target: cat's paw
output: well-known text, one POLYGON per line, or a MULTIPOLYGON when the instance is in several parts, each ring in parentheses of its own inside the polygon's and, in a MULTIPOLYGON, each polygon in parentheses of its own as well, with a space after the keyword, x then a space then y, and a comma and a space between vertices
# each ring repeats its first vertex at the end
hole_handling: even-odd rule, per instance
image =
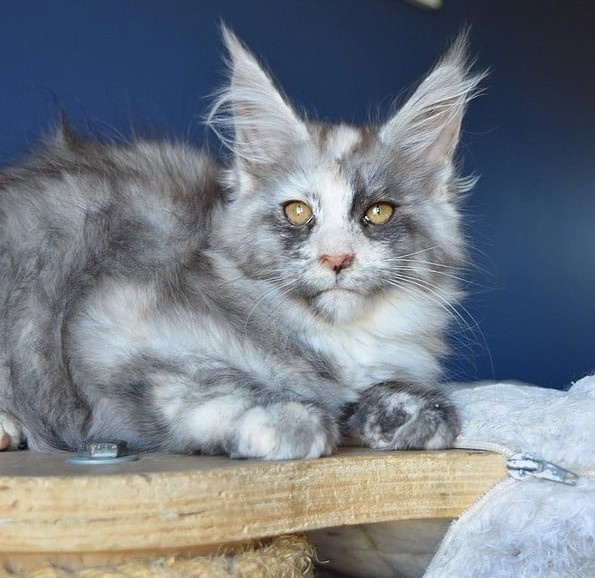
POLYGON ((355 411, 348 421, 349 428, 358 436, 363 444, 372 448, 386 450, 411 449, 439 449, 450 447, 460 430, 460 424, 455 408, 445 395, 440 392, 407 384, 383 383, 375 386, 363 392, 355 411))
POLYGON ((0 412, 0 451, 10 449, 17 449, 22 442, 22 432, 16 421, 6 413, 0 412))
POLYGON ((337 422, 317 407, 292 401, 287 401, 249 408, 238 417, 231 439, 226 445, 226 452, 233 458, 257 458, 271 460, 306 458, 314 458, 331 453, 335 448, 339 439, 337 422))

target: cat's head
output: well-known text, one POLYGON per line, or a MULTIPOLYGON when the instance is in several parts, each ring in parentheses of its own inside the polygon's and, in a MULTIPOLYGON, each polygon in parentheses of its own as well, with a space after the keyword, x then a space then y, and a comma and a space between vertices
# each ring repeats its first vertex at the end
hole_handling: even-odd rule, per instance
POLYGON ((473 179, 462 179, 457 175, 454 159, 465 107, 475 94, 482 75, 471 75, 466 58, 466 38, 462 34, 408 99, 384 124, 357 128, 345 124, 329 125, 302 119, 254 57, 228 29, 222 29, 229 56, 229 82, 215 102, 208 122, 234 156, 227 178, 231 197, 222 222, 217 224, 227 248, 248 276, 269 279, 288 295, 307 303, 316 313, 333 322, 345 322, 365 314, 367 306, 377 295, 415 292, 432 300, 443 299, 442 290, 453 285, 453 268, 465 257, 458 207, 461 193, 469 189, 473 179))

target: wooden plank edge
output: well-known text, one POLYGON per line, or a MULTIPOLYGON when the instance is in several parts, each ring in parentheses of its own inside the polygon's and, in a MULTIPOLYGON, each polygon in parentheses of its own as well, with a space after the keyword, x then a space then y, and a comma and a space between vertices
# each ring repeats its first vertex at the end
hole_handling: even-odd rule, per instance
POLYGON ((348 448, 329 458, 278 462, 211 460, 208 469, 175 468, 176 460, 201 460, 196 457, 171 456, 172 471, 122 473, 118 475, 95 475, 87 473, 74 476, 8 476, 0 474, 0 553, 8 554, 132 552, 147 551, 160 552, 209 547, 334 526, 411 519, 457 517, 493 485, 506 476, 505 457, 493 453, 456 450, 433 452, 379 452, 348 448))

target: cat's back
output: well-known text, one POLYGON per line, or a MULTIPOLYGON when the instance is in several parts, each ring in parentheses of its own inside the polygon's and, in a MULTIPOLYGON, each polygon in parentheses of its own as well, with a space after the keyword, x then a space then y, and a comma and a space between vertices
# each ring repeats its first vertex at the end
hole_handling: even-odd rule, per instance
POLYGON ((218 183, 218 167, 207 155, 187 145, 164 142, 138 141, 125 144, 108 144, 84 140, 60 130, 56 137, 49 141, 43 149, 23 163, 0 172, 0 246, 3 253, 22 258, 34 254, 41 260, 56 258, 66 259, 70 253, 82 253, 84 249, 97 261, 104 261, 107 267, 122 265, 127 261, 134 262, 167 260, 204 243, 209 228, 212 209, 221 199, 218 183))
POLYGON ((111 144, 84 140, 62 130, 39 151, 23 163, 0 171, 0 409, 13 413, 30 426, 30 442, 37 447, 75 444, 89 419, 88 407, 80 399, 81 394, 70 380, 64 348, 68 321, 85 302, 86 297, 108 277, 143 286, 147 281, 162 277, 169 282, 209 244, 211 214, 222 199, 218 179, 219 168, 206 154, 187 145, 142 140, 124 144, 111 144), (44 415, 52 417, 53 431, 43 425, 44 415), (38 440, 35 431, 44 433, 38 440))

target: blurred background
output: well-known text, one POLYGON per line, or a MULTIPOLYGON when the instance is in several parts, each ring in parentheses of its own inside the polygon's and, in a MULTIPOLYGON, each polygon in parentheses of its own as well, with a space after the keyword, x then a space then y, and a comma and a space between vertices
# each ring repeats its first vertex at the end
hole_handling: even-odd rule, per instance
MULTIPOLYGON (((462 152, 465 169, 482 177, 464 206, 474 265, 466 275, 469 295, 452 335, 454 353, 447 365, 449 379, 516 379, 559 388, 595 369, 595 3, 576 0, 444 0, 440 10, 425 10, 400 0, 84 0, 1 0, 0 11, 0 160, 4 164, 17 160, 55 125, 59 109, 63 107, 75 128, 116 139, 136 134, 173 137, 202 144, 208 136, 200 121, 208 105, 208 97, 223 81, 218 21, 223 18, 267 65, 298 107, 323 120, 363 123, 387 110, 393 99, 417 81, 462 27, 471 25, 472 50, 479 68, 490 68, 485 94, 471 105, 464 127, 462 152)), ((212 135, 209 146, 218 150, 212 135)))

